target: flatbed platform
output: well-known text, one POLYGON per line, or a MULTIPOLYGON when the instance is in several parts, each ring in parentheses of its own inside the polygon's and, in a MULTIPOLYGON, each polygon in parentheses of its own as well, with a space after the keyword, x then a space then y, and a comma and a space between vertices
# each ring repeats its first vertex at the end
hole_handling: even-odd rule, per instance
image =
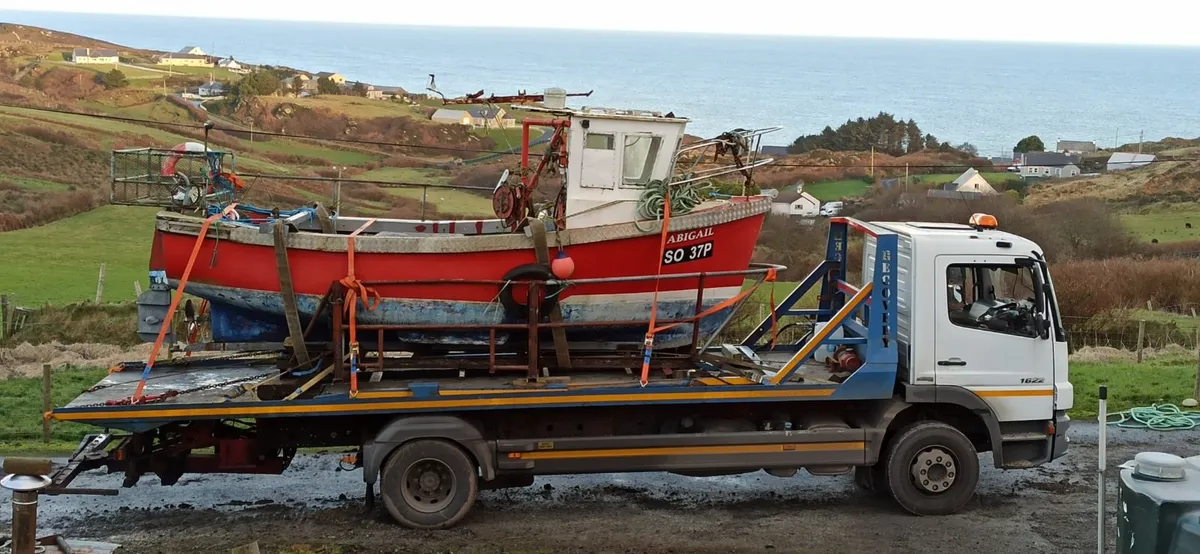
POLYGON ((376 382, 364 377, 359 380, 357 396, 352 398, 348 382, 319 383, 293 399, 282 399, 303 386, 305 377, 277 380, 280 372, 271 361, 199 362, 183 367, 155 368, 145 385, 144 396, 150 401, 133 405, 129 402, 142 375, 136 371, 114 372, 64 406, 52 411, 56 420, 81 421, 132 431, 143 431, 164 423, 181 420, 340 415, 422 411, 697 402, 732 402, 748 400, 791 400, 834 396, 841 385, 829 381, 829 369, 812 361, 799 367, 789 382, 765 387, 761 380, 774 374, 768 366, 758 370, 726 370, 702 367, 653 376, 644 388, 637 375, 623 370, 579 373, 530 382, 521 377, 497 375, 429 378, 390 377, 376 382))

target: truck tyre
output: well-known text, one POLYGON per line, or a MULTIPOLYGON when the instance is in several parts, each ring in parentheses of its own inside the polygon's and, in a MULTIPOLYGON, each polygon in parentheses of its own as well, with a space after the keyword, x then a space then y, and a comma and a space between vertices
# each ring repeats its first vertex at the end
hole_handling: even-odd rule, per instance
POLYGON ((471 457, 456 445, 442 440, 420 439, 403 444, 389 458, 382 471, 380 489, 385 506, 392 517, 403 526, 419 529, 442 529, 451 527, 464 518, 474 504, 478 489, 476 466, 471 457))
POLYGON ((886 459, 886 471, 887 485, 894 499, 907 511, 916 515, 944 515, 957 512, 972 498, 979 478, 979 465, 977 452, 969 439, 953 426, 934 421, 920 421, 903 428, 890 443, 886 459))

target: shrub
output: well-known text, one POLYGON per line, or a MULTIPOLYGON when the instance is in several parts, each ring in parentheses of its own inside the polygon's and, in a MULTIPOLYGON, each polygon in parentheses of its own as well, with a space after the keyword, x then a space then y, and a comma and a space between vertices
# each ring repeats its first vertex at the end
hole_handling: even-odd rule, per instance
POLYGON ((129 83, 124 73, 115 68, 107 72, 97 76, 106 89, 116 89, 126 87, 129 83))

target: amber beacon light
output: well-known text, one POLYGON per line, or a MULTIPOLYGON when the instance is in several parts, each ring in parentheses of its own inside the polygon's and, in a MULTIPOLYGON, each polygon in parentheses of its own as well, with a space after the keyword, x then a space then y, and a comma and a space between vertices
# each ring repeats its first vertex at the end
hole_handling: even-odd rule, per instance
POLYGON ((998 224, 997 219, 993 215, 981 213, 974 213, 969 220, 969 225, 978 229, 993 229, 998 228, 998 224))

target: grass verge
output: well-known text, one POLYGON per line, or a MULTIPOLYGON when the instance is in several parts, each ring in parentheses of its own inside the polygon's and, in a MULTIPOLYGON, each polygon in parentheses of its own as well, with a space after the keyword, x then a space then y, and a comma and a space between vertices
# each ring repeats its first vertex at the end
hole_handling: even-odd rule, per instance
MULTIPOLYGON (((0 419, 0 455, 36 453, 69 454, 87 432, 95 432, 98 428, 76 423, 51 421, 51 442, 45 443, 41 440, 42 426, 42 377, 17 377, 0 381, 0 412, 6 415, 0 419)), ((106 375, 107 369, 81 369, 68 367, 52 372, 52 406, 62 406, 99 381, 106 375)))

